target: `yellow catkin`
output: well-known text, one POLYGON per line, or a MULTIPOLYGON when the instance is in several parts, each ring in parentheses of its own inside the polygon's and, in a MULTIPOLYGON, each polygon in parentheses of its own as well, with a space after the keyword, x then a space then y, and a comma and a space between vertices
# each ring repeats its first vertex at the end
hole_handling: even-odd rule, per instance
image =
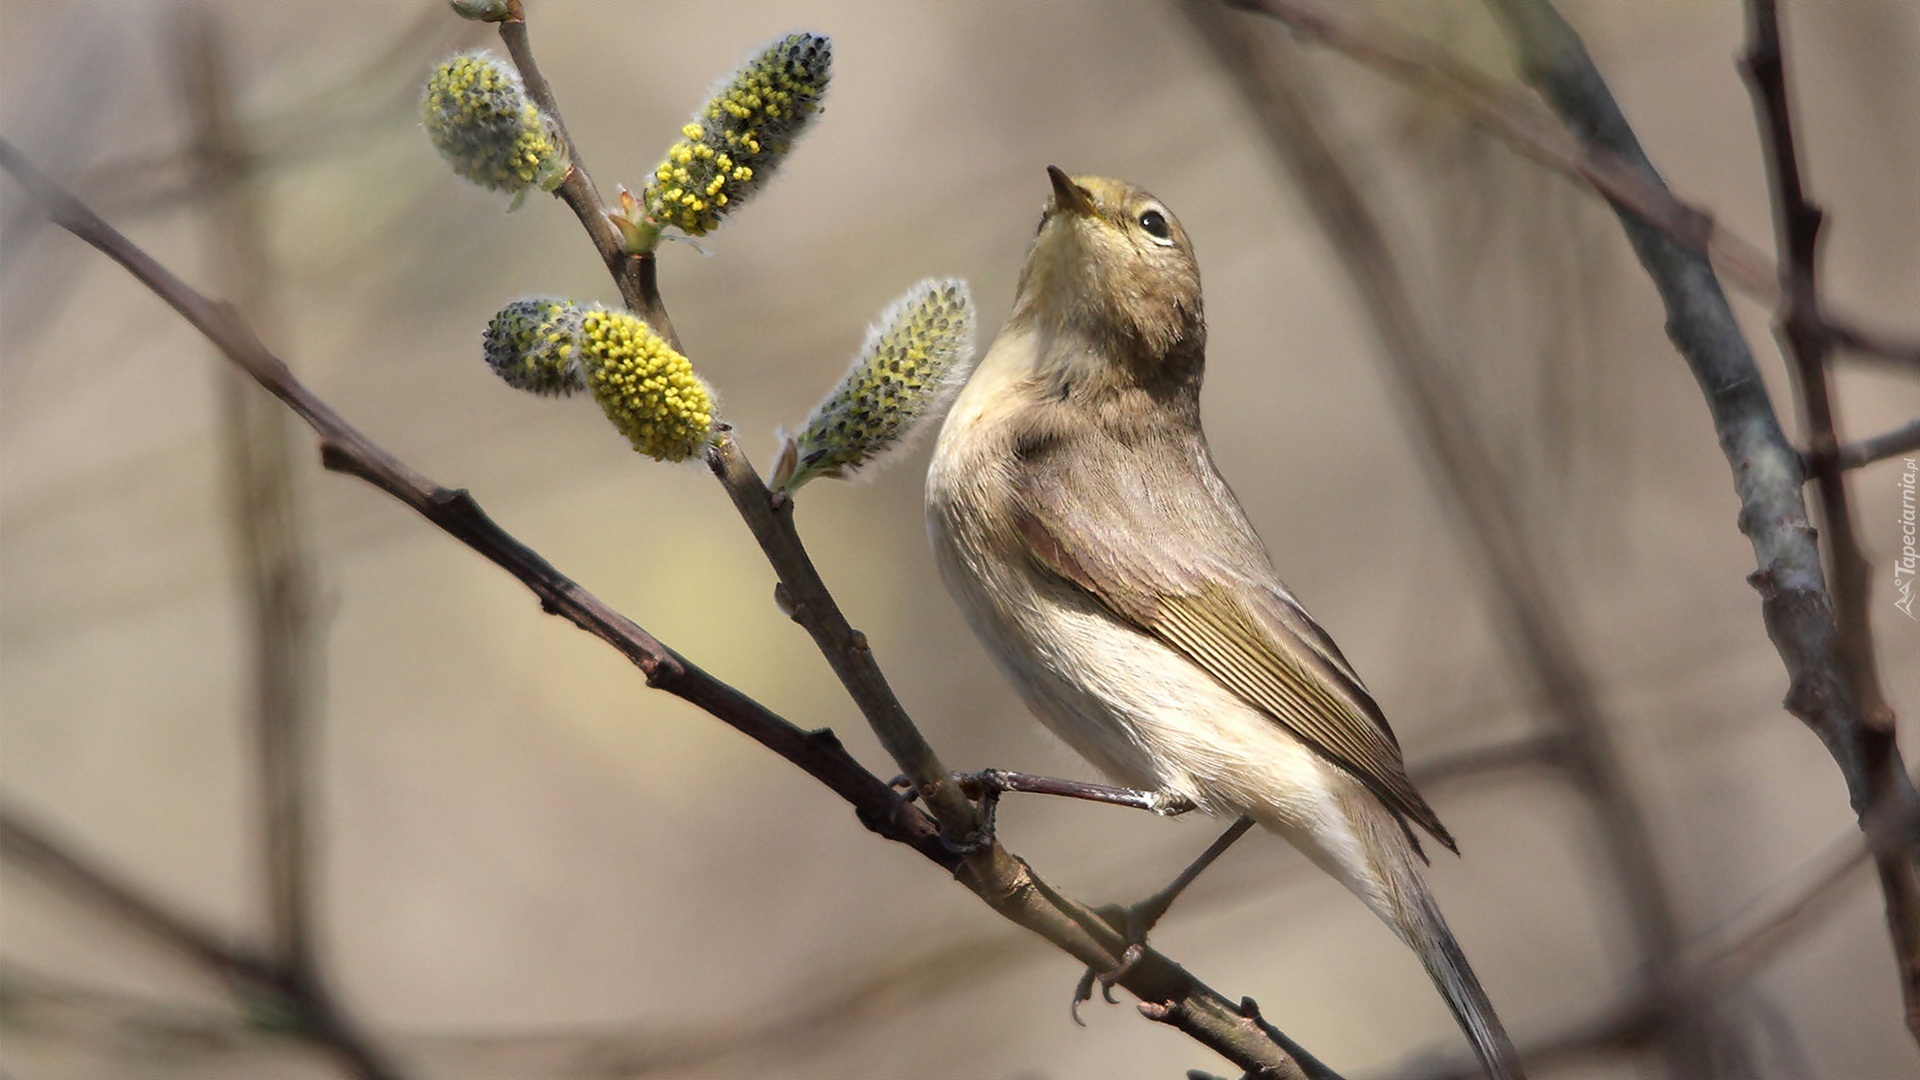
POLYGON ((586 312, 580 325, 586 385, 609 419, 637 451, 665 461, 681 461, 703 450, 710 438, 715 412, 711 392, 685 357, 674 350, 643 321, 627 312, 596 308, 586 312))

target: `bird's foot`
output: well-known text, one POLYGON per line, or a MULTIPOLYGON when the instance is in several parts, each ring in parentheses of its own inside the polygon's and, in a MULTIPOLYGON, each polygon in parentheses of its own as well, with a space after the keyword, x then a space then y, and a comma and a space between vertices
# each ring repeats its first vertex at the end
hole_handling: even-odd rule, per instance
POLYGON ((1094 911, 1121 935, 1126 944, 1118 964, 1109 971, 1101 972, 1089 967, 1077 983, 1069 1012, 1077 1025, 1086 1026, 1079 1013, 1079 1005, 1092 1000, 1095 986, 1099 987, 1101 997, 1109 1004, 1119 1004, 1111 990, 1145 954, 1147 934, 1165 913, 1173 898, 1163 892, 1131 905, 1106 905, 1094 911))

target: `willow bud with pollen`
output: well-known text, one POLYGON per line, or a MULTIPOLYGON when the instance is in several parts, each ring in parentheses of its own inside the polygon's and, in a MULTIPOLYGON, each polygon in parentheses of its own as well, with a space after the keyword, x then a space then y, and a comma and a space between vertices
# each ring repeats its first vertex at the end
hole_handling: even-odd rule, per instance
POLYGON ((921 281, 885 311, 841 382, 813 411, 797 436, 786 436, 772 475, 773 489, 791 492, 815 477, 847 478, 905 449, 929 422, 943 413, 970 373, 975 319, 968 288, 963 280, 948 279, 921 281))
POLYGON ((686 126, 648 182, 642 197, 647 215, 656 226, 671 226, 690 236, 702 236, 718 227, 722 218, 761 187, 790 150, 812 116, 818 112, 830 77, 831 47, 827 37, 797 32, 771 43, 728 78, 686 126))

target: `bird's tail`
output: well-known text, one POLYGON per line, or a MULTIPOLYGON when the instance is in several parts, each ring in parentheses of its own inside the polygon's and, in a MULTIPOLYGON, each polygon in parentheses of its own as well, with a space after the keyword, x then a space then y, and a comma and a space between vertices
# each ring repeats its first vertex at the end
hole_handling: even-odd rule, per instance
POLYGON ((1385 895, 1388 920, 1406 943, 1413 948, 1472 1045, 1487 1075, 1494 1080, 1524 1080, 1524 1073, 1516 1051, 1482 987, 1434 901, 1410 845, 1388 843, 1384 861, 1389 880, 1385 895))

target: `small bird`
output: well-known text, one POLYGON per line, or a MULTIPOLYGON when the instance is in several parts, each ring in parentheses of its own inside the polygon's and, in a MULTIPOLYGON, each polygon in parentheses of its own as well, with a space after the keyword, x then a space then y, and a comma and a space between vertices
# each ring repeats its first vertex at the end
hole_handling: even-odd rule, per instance
POLYGON ((928 476, 926 512, 939 570, 973 629, 1040 720, 1117 784, 1185 799, 1216 815, 1245 815, 1288 840, 1360 898, 1417 953, 1491 1077, 1521 1077, 1517 1054, 1425 885, 1416 827, 1457 853, 1452 838, 1408 778, 1398 744, 1381 711, 1335 643, 1281 582, 1262 543, 1212 460, 1199 416, 1206 336, 1198 267, 1186 233, 1165 205, 1137 186, 1049 169, 1053 192, 1020 277, 1011 314, 944 420, 928 476))

